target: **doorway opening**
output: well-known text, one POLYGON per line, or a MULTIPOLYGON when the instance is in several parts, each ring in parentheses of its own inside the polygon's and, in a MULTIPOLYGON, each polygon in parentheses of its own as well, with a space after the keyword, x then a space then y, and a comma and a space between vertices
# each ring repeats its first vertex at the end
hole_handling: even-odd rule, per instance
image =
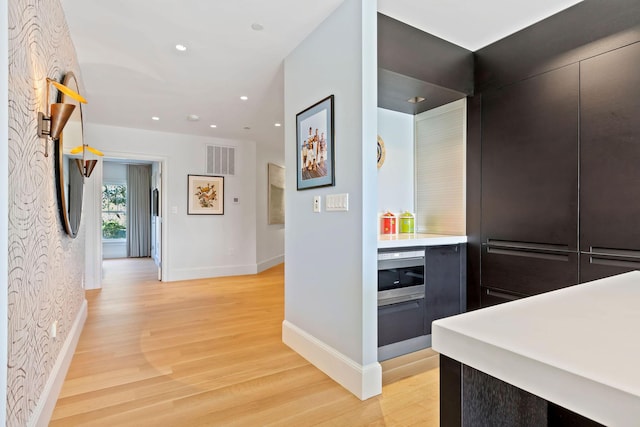
POLYGON ((108 160, 103 161, 99 226, 102 251, 102 264, 103 280, 107 283, 110 269, 106 268, 106 261, 111 260, 124 260, 128 262, 119 262, 118 275, 130 273, 135 275, 139 270, 147 270, 151 262, 155 265, 157 279, 162 280, 161 257, 162 239, 159 203, 161 184, 161 162, 155 161, 129 159, 125 160, 108 160), (123 267, 126 271, 121 271, 123 267))

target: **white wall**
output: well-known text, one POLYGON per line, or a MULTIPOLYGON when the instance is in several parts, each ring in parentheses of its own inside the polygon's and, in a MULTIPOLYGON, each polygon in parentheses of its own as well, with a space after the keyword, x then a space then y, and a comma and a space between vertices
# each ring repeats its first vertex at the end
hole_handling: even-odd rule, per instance
POLYGON ((267 211, 268 207, 268 186, 267 173, 268 163, 273 163, 282 166, 284 165, 284 141, 277 145, 273 144, 256 143, 256 149, 257 153, 256 158, 256 204, 257 208, 256 217, 257 245, 256 252, 257 256, 258 272, 262 271, 278 264, 284 262, 284 242, 286 219, 285 220, 285 225, 279 224, 268 225, 268 215, 267 211))
POLYGON ((378 135, 383 139, 386 149, 386 159, 383 165, 378 171, 378 211, 381 213, 387 210, 397 213, 407 210, 414 213, 414 115, 378 108, 378 135))
MULTIPOLYGON (((0 149, 0 242, 8 242, 8 144, 4 143, 8 138, 8 130, 6 125, 8 121, 8 67, 4 66, 0 68, 0 123, 4 123, 0 127, 0 149)), ((8 316, 7 308, 8 304, 8 265, 7 261, 8 253, 0 249, 0 425, 6 425, 7 368, 8 316)), ((8 31, 0 31, 0 57, 3 64, 8 57, 8 31)), ((3 2, 0 6, 0 28, 8 28, 8 2, 3 2)))
MULTIPOLYGON (((102 266, 103 252, 101 222, 102 175, 104 162, 100 161, 96 165, 90 178, 84 180, 83 208, 81 221, 83 224, 88 222, 89 226, 85 228, 86 232, 85 251, 85 289, 100 289, 102 280, 102 266)), ((84 125, 86 129, 86 122, 84 125)))
POLYGON ((110 126, 88 123, 85 127, 85 138, 89 144, 104 151, 107 158, 132 158, 164 161, 163 171, 164 195, 162 202, 165 247, 163 256, 164 272, 163 280, 170 281, 231 275, 256 273, 256 150, 254 142, 201 137, 110 126), (205 148, 209 143, 236 147, 236 176, 225 178, 224 215, 187 215, 187 174, 205 174, 205 148), (231 203, 234 197, 239 198, 240 204, 231 203))
POLYGON ((346 0, 285 59, 285 115, 287 119, 285 131, 286 196, 285 275, 285 320, 283 324, 283 341, 360 398, 365 399, 381 392, 381 372, 377 357, 377 311, 376 240, 377 180, 375 143, 377 128, 376 2, 372 0, 346 0), (296 114, 331 94, 335 94, 335 186, 296 191, 296 114), (326 194, 349 193, 349 211, 312 213, 313 196, 320 195, 326 202, 326 194))
POLYGON ((127 164, 106 160, 103 165, 103 176, 102 181, 106 184, 127 184, 127 164))

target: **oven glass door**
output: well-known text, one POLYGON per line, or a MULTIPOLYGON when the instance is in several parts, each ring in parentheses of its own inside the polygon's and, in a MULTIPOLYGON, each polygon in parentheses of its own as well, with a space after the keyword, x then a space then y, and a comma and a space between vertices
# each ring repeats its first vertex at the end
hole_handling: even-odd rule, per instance
POLYGON ((378 271, 378 291, 384 291, 420 285, 424 285, 424 264, 416 266, 409 266, 380 269, 378 271))

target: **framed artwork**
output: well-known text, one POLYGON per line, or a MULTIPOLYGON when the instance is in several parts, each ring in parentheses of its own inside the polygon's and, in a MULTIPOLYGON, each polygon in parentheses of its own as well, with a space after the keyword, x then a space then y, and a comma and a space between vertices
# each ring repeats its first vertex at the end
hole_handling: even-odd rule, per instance
POLYGON ((190 215, 224 215, 224 177, 220 176, 194 175, 188 175, 188 200, 187 213, 190 215))
POLYGON ((377 138, 377 168, 380 169, 384 163, 384 162, 386 158, 386 151, 383 139, 378 135, 377 138))
POLYGON ((285 168, 272 163, 268 163, 268 224, 284 224, 285 214, 285 168))
POLYGON ((335 185, 334 150, 334 94, 313 105, 296 115, 296 140, 297 162, 297 190, 307 189, 335 185))

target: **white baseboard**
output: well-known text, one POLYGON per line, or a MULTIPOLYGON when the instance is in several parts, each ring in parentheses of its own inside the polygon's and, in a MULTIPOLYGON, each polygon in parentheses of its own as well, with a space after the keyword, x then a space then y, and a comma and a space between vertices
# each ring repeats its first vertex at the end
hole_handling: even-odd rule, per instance
POLYGON ((88 308, 86 299, 84 300, 77 316, 62 347, 48 379, 43 390, 37 405, 27 425, 37 427, 41 426, 46 427, 49 423, 72 359, 85 322, 86 321, 88 308))
POLYGON ((282 334, 283 342, 360 399, 365 400, 382 392, 382 374, 381 365, 377 362, 364 366, 356 362, 286 320, 283 323, 282 334))
POLYGON ((257 272, 259 273, 268 269, 284 262, 284 255, 280 255, 264 261, 258 263, 257 268, 257 272))
POLYGON ((228 276, 232 276, 253 274, 257 274, 257 264, 252 264, 250 265, 244 265, 213 267, 208 267, 185 269, 174 269, 168 272, 167 276, 165 281, 177 281, 199 279, 228 276))

